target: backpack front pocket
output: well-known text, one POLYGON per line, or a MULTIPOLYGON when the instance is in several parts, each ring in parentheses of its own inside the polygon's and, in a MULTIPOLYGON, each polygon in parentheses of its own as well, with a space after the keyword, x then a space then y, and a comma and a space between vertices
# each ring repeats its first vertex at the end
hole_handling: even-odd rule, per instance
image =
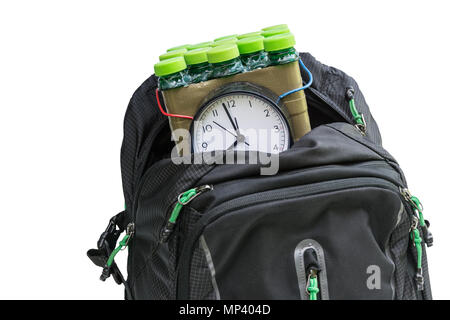
POLYGON ((214 290, 216 299, 309 299, 313 289, 308 291, 312 279, 317 289, 316 299, 393 299, 395 295, 394 276, 395 267, 390 255, 389 242, 392 234, 405 210, 396 186, 386 180, 374 178, 353 178, 318 183, 275 190, 253 194, 228 201, 205 213, 186 240, 180 261, 179 278, 179 298, 193 297, 190 288, 191 276, 199 272, 191 259, 193 250, 203 252, 205 264, 201 268, 209 270, 210 284, 214 290), (302 253, 303 264, 299 261, 298 254, 306 240, 315 251, 311 256, 316 257, 317 270, 312 273, 305 263, 305 252, 302 253))

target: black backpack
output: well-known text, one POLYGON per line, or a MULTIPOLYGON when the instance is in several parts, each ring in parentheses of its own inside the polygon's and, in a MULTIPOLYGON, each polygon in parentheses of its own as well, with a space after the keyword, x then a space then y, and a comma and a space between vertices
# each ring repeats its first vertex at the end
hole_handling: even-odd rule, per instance
POLYGON ((116 282, 125 284, 127 299, 432 299, 425 247, 432 245, 432 237, 419 200, 408 192, 405 178, 397 162, 382 146, 379 130, 355 81, 343 72, 320 63, 306 52, 300 58, 314 75, 314 82, 305 92, 313 130, 280 155, 278 174, 261 176, 259 164, 214 165, 200 164, 174 164, 169 156, 173 146, 168 121, 158 108, 156 98, 157 78, 153 75, 140 86, 132 97, 125 116, 121 163, 126 209, 112 218, 97 244, 98 248, 89 250, 88 255, 95 264, 103 268, 102 281, 112 275, 116 282), (129 248, 127 281, 123 277, 114 261, 114 256, 125 246, 129 248), (355 123, 355 115, 348 106, 352 98, 363 122, 355 123), (121 232, 125 235, 116 247, 121 232))

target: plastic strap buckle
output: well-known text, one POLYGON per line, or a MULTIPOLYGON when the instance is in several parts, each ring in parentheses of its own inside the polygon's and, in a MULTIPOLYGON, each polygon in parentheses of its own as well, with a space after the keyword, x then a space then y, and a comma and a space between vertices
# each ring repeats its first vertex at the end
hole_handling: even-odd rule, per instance
POLYGON ((123 277, 114 262, 111 267, 106 270, 104 268, 111 253, 114 249, 118 239, 120 235, 124 230, 125 220, 125 211, 123 211, 111 218, 105 231, 101 234, 97 243, 97 249, 92 249, 88 250, 87 254, 89 258, 95 265, 104 269, 100 278, 103 281, 112 275, 114 279, 117 284, 123 284, 123 277))

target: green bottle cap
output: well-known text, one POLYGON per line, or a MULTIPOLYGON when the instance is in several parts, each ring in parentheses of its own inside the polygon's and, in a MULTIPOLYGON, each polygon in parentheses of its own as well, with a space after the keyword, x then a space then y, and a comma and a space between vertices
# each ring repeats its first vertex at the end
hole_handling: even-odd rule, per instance
POLYGON ((191 45, 189 44, 184 44, 186 45, 182 45, 174 47, 167 49, 167 53, 168 52, 174 51, 182 49, 186 49, 191 45))
POLYGON ((287 30, 288 26, 287 24, 278 24, 280 25, 276 25, 263 28, 262 30, 265 31, 273 29, 286 28, 287 30))
POLYGON ((264 39, 264 46, 266 51, 269 52, 277 51, 287 49, 292 47, 296 44, 295 39, 293 34, 289 33, 285 34, 282 34, 269 37, 264 39))
POLYGON ((188 52, 190 50, 200 49, 198 48, 212 47, 210 46, 214 43, 211 41, 207 41, 209 42, 203 42, 188 46, 187 48, 188 52))
POLYGON ((257 36, 261 35, 261 32, 259 31, 255 32, 252 32, 239 35, 237 37, 238 40, 245 38, 257 36))
POLYGON ((161 61, 155 64, 154 67, 155 75, 159 76, 157 77, 165 76, 179 72, 186 69, 186 64, 184 58, 180 57, 174 57, 176 58, 172 58, 161 61))
POLYGON ((230 35, 221 37, 214 39, 215 42, 222 41, 220 40, 225 40, 231 38, 235 38, 239 35, 235 34, 234 35, 230 35))
POLYGON ((229 39, 218 40, 220 41, 216 41, 210 46, 214 47, 226 44, 235 44, 237 40, 237 38, 227 38, 229 39))
POLYGON ((187 52, 187 49, 183 48, 185 49, 180 49, 168 52, 163 54, 159 56, 159 60, 162 61, 168 59, 170 59, 176 57, 183 57, 184 53, 187 52))
POLYGON ((186 62, 187 65, 194 65, 206 62, 208 61, 207 52, 211 49, 209 48, 198 48, 200 49, 195 49, 187 52, 184 54, 184 58, 186 62))
POLYGON ((287 28, 279 27, 281 28, 277 28, 268 30, 262 32, 261 35, 265 37, 268 37, 280 34, 290 33, 290 30, 286 27, 287 28))
POLYGON ((213 48, 211 49, 207 52, 208 62, 213 63, 219 63, 234 59, 235 58, 239 57, 239 50, 236 44, 225 44, 213 48))
POLYGON ((253 37, 244 38, 242 39, 237 41, 236 43, 238 47, 240 54, 247 54, 264 50, 264 38, 261 36, 255 36, 253 37))

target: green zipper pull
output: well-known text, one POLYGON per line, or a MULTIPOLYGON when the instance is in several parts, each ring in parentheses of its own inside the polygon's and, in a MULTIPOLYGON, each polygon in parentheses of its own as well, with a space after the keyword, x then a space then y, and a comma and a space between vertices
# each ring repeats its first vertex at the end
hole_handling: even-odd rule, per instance
POLYGON ((432 233, 428 230, 429 226, 429 222, 428 221, 424 219, 423 210, 423 206, 419 199, 411 194, 409 190, 406 188, 401 189, 402 194, 405 198, 411 205, 414 211, 418 218, 420 227, 421 227, 423 236, 424 236, 424 241, 427 246, 427 247, 431 247, 433 244, 433 238, 432 233))
POLYGON ((127 226, 125 235, 119 243, 119 244, 111 253, 102 272, 102 274, 100 278, 100 280, 105 281, 110 275, 110 269, 114 262, 114 260, 117 254, 128 246, 129 241, 130 241, 134 234, 134 227, 135 227, 134 223, 129 223, 127 226))
POLYGON ((167 242, 174 229, 180 212, 184 205, 188 204, 190 202, 195 198, 202 193, 213 189, 213 187, 209 185, 205 185, 196 188, 190 189, 186 191, 178 196, 178 200, 170 216, 168 221, 161 234, 160 242, 163 243, 167 242))
POLYGON ((413 245, 416 249, 417 255, 417 270, 415 278, 418 290, 421 291, 424 289, 424 281, 422 269, 422 238, 420 237, 420 233, 417 227, 419 224, 419 220, 418 218, 414 216, 413 219, 412 225, 410 231, 411 239, 413 243, 413 245))
POLYGON ((307 293, 309 296, 309 300, 318 300, 318 295, 319 291, 318 284, 317 270, 313 269, 311 269, 308 277, 307 292, 307 293))
POLYGON ((345 97, 349 104, 349 106, 353 119, 355 123, 355 127, 359 130, 362 135, 366 135, 366 123, 364 117, 364 115, 359 113, 355 105, 354 96, 354 92, 355 92, 353 87, 347 87, 345 97))

